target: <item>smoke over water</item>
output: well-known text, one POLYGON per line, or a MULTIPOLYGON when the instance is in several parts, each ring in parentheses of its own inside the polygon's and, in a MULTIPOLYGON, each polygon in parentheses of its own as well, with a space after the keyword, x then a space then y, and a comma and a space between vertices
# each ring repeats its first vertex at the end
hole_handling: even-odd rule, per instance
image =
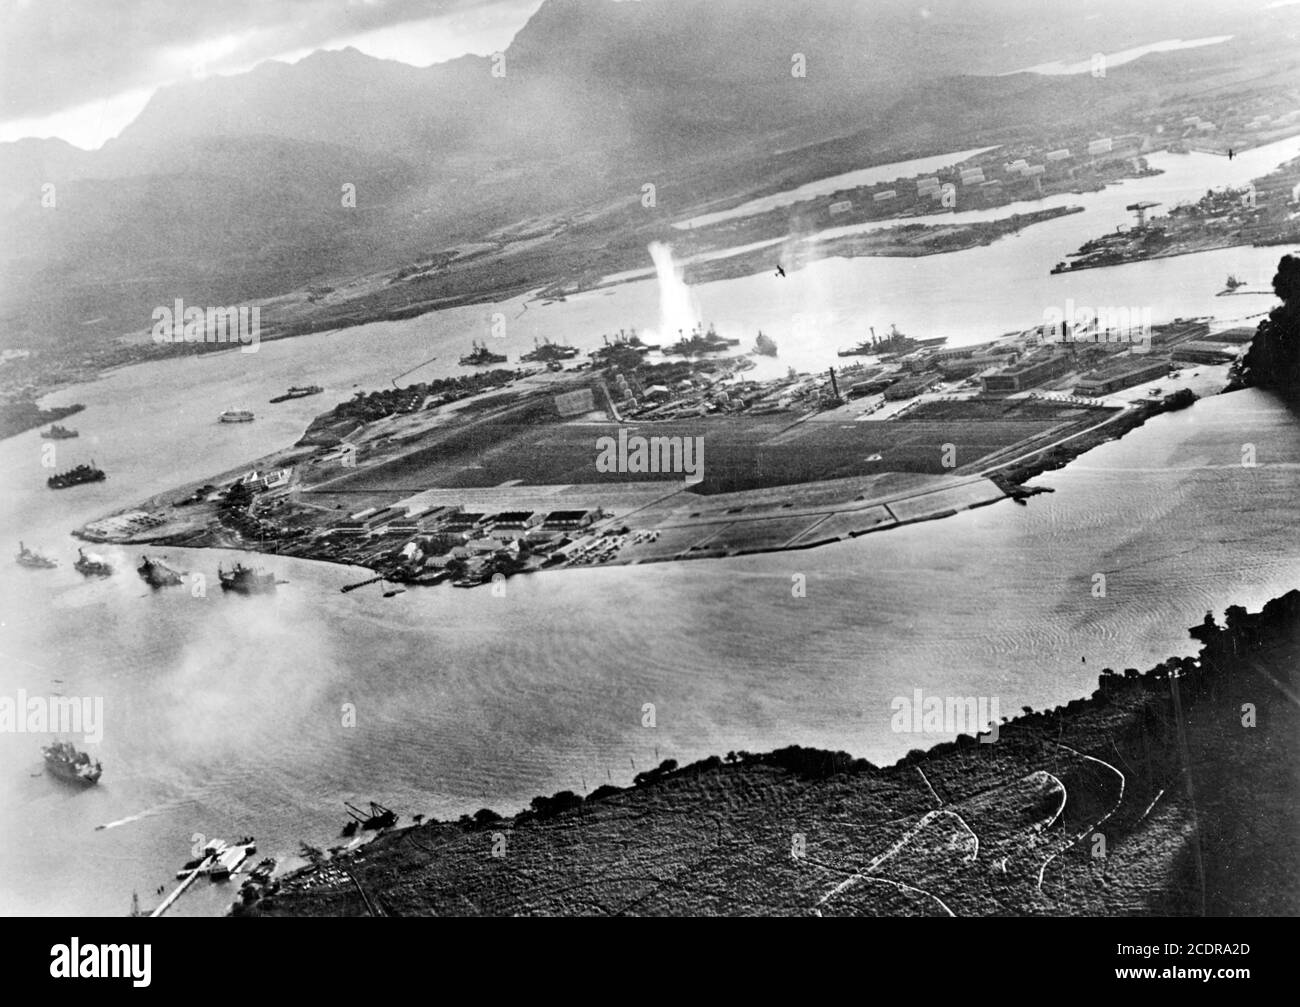
POLYGON ((689 286, 685 283, 680 270, 674 262, 670 245, 653 241, 648 248, 656 269, 660 295, 660 317, 659 330, 655 335, 662 339, 677 339, 679 334, 688 336, 699 323, 700 311, 689 286))

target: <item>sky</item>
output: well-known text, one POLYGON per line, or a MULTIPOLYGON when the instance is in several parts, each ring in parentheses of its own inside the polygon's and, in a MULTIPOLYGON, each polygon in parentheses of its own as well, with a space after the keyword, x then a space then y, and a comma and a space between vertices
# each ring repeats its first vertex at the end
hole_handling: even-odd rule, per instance
POLYGON ((371 56, 424 66, 470 53, 485 55, 502 50, 541 4, 539 0, 171 0, 0 0, 0 142, 27 137, 58 137, 84 148, 95 148, 117 134, 141 111, 156 88, 179 81, 246 71, 268 58, 292 63, 316 50, 353 47, 371 56))
MULTIPOLYGON (((292 63, 317 50, 351 46, 367 54, 423 67, 469 53, 486 55, 505 49, 543 0, 0 0, 0 142, 29 137, 58 137, 83 148, 95 148, 122 131, 139 114, 157 88, 176 82, 244 72, 268 58, 292 63)), ((1300 0, 1164 0, 1194 6, 1237 5, 1254 10, 1296 5, 1300 0)), ((1015 0, 967 0, 971 3, 1014 4, 1015 0)), ((924 0, 916 0, 918 13, 929 16, 924 0)))

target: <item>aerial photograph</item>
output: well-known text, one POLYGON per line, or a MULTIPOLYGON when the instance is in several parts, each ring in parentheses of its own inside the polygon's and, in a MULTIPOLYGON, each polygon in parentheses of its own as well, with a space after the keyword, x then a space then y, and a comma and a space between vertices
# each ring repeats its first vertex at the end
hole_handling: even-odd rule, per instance
MULTIPOLYGON (((78 941, 67 921, 163 917, 695 916, 1128 918, 1095 956, 1098 969, 1153 965, 1146 942, 1212 939, 1154 919, 1296 917, 1300 905, 1300 0, 3 0, 0 4, 0 690, 0 917, 59 918, 64 942, 34 966, 56 978, 148 976, 149 966, 78 941)), ((1246 952, 1161 943, 1178 969, 1248 979, 1246 952)))

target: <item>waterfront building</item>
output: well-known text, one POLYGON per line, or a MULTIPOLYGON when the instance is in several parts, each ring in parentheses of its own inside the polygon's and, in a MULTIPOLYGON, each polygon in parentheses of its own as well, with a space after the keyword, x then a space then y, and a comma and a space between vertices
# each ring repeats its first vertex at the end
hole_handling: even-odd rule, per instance
POLYGON ((528 532, 542 524, 545 514, 528 511, 508 511, 494 515, 490 520, 491 535, 499 539, 515 539, 524 537, 528 532))
POLYGON ((1216 342, 1200 340, 1192 340, 1177 346, 1172 352, 1172 357, 1175 361, 1193 363, 1210 364, 1227 363, 1235 360, 1241 347, 1224 342, 1216 342))
POLYGON ((983 391, 992 394, 1006 394, 1027 390, 1068 372, 1074 366, 1068 355, 1046 350, 1030 355, 1017 363, 982 378, 983 391))
POLYGON ((288 484, 292 471, 292 466, 265 471, 251 470, 237 481, 246 486, 253 492, 259 492, 272 489, 280 488, 288 484))
POLYGON ((547 514, 541 524, 541 530, 546 531, 572 531, 588 527, 598 518, 600 513, 598 509, 589 509, 585 510, 564 510, 554 511, 547 514))
POLYGON ((1155 360, 1124 357, 1087 373, 1080 378, 1073 389, 1076 396, 1099 397, 1167 376, 1169 369, 1168 361, 1163 359, 1155 360))
POLYGON ((479 512, 466 512, 462 511, 453 515, 439 530, 454 533, 462 532, 471 533, 480 529, 487 521, 489 515, 479 512))
POLYGON ((915 397, 935 386, 943 379, 939 373, 929 373, 906 377, 888 386, 884 391, 884 397, 889 400, 901 400, 915 397))
POLYGON ((438 528, 461 513, 461 508, 458 504, 434 508, 418 514, 414 510, 410 516, 416 517, 416 523, 419 532, 424 533, 438 528))
POLYGON ((1245 345, 1251 343, 1258 332, 1254 327, 1242 326, 1216 332, 1209 336, 1209 341, 1239 345, 1245 345))

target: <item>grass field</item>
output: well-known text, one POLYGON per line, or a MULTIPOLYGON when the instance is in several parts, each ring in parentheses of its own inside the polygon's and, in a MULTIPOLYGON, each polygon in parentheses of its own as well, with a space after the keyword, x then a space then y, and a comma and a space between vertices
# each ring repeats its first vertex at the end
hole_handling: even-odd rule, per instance
POLYGON ((899 472, 945 475, 1009 447, 1094 422, 1099 411, 1078 407, 998 400, 925 403, 896 420, 875 422, 796 422, 788 415, 711 417, 620 426, 612 423, 501 421, 490 417, 431 431, 400 456, 331 480, 322 490, 350 496, 367 492, 386 497, 403 496, 431 488, 484 488, 515 482, 529 486, 657 481, 683 482, 683 473, 599 472, 597 468, 600 438, 616 438, 622 428, 631 436, 703 438, 705 479, 694 491, 706 495, 899 472))

